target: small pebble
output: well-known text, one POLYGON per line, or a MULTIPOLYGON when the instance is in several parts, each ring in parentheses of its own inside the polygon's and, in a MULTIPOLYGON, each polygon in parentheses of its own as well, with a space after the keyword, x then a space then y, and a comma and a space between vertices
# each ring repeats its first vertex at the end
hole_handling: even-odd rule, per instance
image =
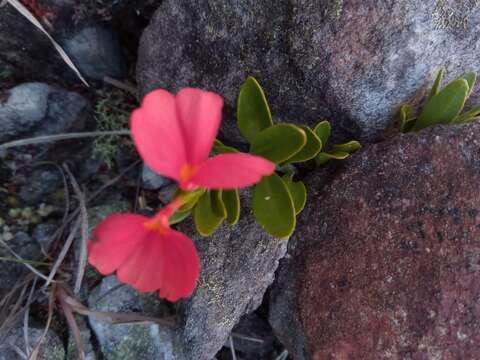
POLYGON ((16 208, 13 208, 9 209, 8 213, 9 217, 13 218, 17 218, 20 215, 21 211, 20 209, 16 208))
POLYGON ((14 238, 13 234, 9 232, 5 232, 4 234, 3 232, 2 239, 7 242, 13 239, 14 238))
POLYGON ((33 212, 31 207, 25 207, 21 212, 21 216, 25 219, 31 219, 33 212))

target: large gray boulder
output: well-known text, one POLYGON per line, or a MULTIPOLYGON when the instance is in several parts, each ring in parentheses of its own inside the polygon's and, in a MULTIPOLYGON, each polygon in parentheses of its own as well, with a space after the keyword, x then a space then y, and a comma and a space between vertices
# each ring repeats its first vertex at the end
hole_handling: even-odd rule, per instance
MULTIPOLYGON (((397 1, 387 0, 290 0, 268 1, 202 0, 193 2, 186 0, 164 0, 154 16, 141 41, 137 71, 137 77, 141 95, 159 86, 174 91, 187 86, 201 87, 219 92, 226 99, 229 121, 223 126, 222 133, 231 141, 239 139, 231 116, 240 85, 249 74, 255 76, 264 87, 275 117, 284 121, 313 124, 323 117, 330 118, 339 134, 374 138, 384 131, 400 103, 420 95, 419 88, 428 83, 440 66, 446 67, 448 76, 456 76, 468 69, 480 70, 480 62, 477 55, 480 49, 478 26, 480 22, 480 7, 477 2, 469 0, 448 1, 426 0, 397 1)), ((472 97, 478 99, 478 89, 472 97)))

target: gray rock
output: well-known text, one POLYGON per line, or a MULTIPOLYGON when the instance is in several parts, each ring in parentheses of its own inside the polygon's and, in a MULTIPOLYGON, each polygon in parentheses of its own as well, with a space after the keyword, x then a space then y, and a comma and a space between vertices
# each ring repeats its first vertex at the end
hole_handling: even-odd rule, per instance
POLYGON ((64 80, 66 74, 72 75, 71 71, 61 58, 57 54, 47 37, 8 3, 0 10, 0 68, 9 70, 15 78, 20 79, 27 80, 64 80))
MULTIPOLYGON (((253 311, 261 304, 266 289, 273 281, 278 262, 285 254, 287 241, 272 238, 255 222, 248 206, 249 200, 244 192, 241 197, 243 207, 242 216, 238 224, 232 227, 227 225, 221 226, 211 237, 203 238, 198 235, 193 236, 201 259, 201 275, 197 288, 192 297, 186 300, 180 308, 180 326, 177 332, 180 343, 185 353, 186 359, 211 360, 227 340, 233 328, 243 315, 253 311)), ((187 222, 181 224, 181 230, 188 234, 195 234, 193 223, 187 222)))
POLYGON ((397 137, 365 148, 342 165, 337 173, 326 182, 318 172, 304 179, 310 194, 307 206, 299 218, 296 232, 290 242, 289 259, 281 263, 276 282, 271 291, 270 321, 278 336, 295 359, 441 359, 476 358, 480 351, 477 331, 480 320, 478 301, 480 274, 478 263, 480 244, 480 197, 476 185, 480 180, 480 123, 461 126, 440 126, 397 137))
POLYGON ((157 190, 166 185, 170 182, 169 179, 166 178, 150 169, 147 165, 144 164, 142 168, 142 184, 143 188, 150 190, 157 190))
MULTIPOLYGON (((174 347, 174 332, 172 328, 165 328, 155 325, 142 324, 114 325, 100 321, 90 315, 89 321, 99 343, 104 359, 109 360, 123 359, 128 360, 174 360, 180 357, 181 350, 174 347)), ((169 313, 163 302, 159 301, 156 294, 144 295, 125 285, 119 284, 113 275, 103 279, 100 285, 90 295, 88 301, 90 308, 99 311, 136 313, 147 316, 162 317, 169 313)))
POLYGON ((83 75, 93 80, 102 80, 106 76, 117 78, 123 78, 126 76, 127 68, 125 60, 116 34, 110 29, 104 26, 97 24, 90 24, 82 28, 78 29, 72 34, 60 41, 63 48, 67 52, 83 75))
POLYGON ((90 106, 86 99, 74 92, 70 92, 41 83, 24 83, 9 90, 5 96, 4 101, 0 102, 0 143, 24 137, 30 137, 56 134, 81 129, 84 125, 90 113, 90 106))
MULTIPOLYGON (((13 349, 16 347, 25 354, 25 342, 23 326, 19 326, 12 331, 0 345, 0 360, 21 360, 26 359, 13 349)), ((37 358, 39 360, 65 360, 65 350, 61 340, 51 329, 47 334, 40 348, 39 354, 37 358)), ((28 331, 30 349, 33 349, 43 334, 43 329, 37 328, 29 328, 28 331)))
POLYGON ((40 224, 35 227, 32 234, 32 238, 47 252, 50 248, 51 244, 53 240, 52 237, 58 228, 58 224, 48 223, 43 223, 45 224, 40 224))
MULTIPOLYGON (((399 104, 419 95, 419 87, 428 83, 440 66, 445 66, 449 77, 457 76, 469 69, 480 71, 480 64, 477 54, 480 49, 480 36, 477 30, 480 23, 480 6, 476 0, 414 0, 410 1, 342 0, 329 1, 283 0, 274 2, 249 0, 243 1, 204 0, 193 2, 185 0, 164 0, 159 8, 141 40, 137 70, 137 77, 141 95, 159 86, 174 91, 187 86, 202 87, 218 92, 226 99, 228 119, 221 130, 230 141, 238 141, 238 132, 235 127, 232 110, 241 84, 248 75, 254 75, 263 86, 271 104, 273 116, 281 120, 313 125, 323 117, 330 118, 337 133, 373 138, 382 133, 388 125, 399 104)), ((473 99, 478 99, 480 93, 477 86, 473 99)))
POLYGON ((28 180, 21 188, 19 192, 19 197, 27 204, 35 205, 40 201, 48 194, 52 194, 62 183, 62 177, 58 170, 50 167, 48 168, 43 168, 33 171, 28 180))

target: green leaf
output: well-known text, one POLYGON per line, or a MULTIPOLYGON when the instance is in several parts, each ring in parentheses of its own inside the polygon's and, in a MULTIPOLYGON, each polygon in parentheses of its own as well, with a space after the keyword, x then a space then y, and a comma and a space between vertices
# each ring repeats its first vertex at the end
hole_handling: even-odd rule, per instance
POLYGON ((345 152, 351 154, 357 151, 362 148, 362 145, 357 141, 353 140, 342 144, 337 144, 333 146, 333 151, 336 152, 345 152))
POLYGON ((435 80, 429 95, 428 98, 428 99, 438 94, 440 90, 443 79, 444 73, 444 69, 442 68, 438 72, 435 80))
POLYGON ((333 151, 329 153, 323 152, 319 153, 315 158, 317 165, 323 165, 330 161, 331 160, 342 160, 346 159, 350 155, 348 152, 340 151, 333 151))
POLYGON ((315 134, 318 136, 321 141, 322 147, 324 149, 330 136, 331 132, 331 126, 329 122, 330 121, 324 120, 317 124, 315 128, 314 129, 315 134))
POLYGON ((307 126, 300 125, 299 127, 305 132, 306 136, 306 144, 302 147, 300 151, 287 160, 288 163, 301 162, 307 161, 313 159, 320 151, 322 147, 321 141, 317 135, 307 126))
POLYGON ((409 104, 403 104, 400 108, 398 117, 399 117, 398 123, 399 125, 399 130, 404 133, 408 132, 414 124, 415 116, 413 107, 409 104))
POLYGON ((468 72, 461 76, 461 78, 465 79, 467 81, 469 88, 467 98, 470 96, 472 92, 476 82, 476 73, 472 71, 470 72, 468 72))
POLYGON ((251 153, 257 155, 262 156, 269 160, 278 164, 290 158, 301 150, 305 146, 307 137, 305 131, 296 126, 289 124, 276 124, 260 132, 252 143, 250 150, 251 153))
POLYGON ((294 231, 296 221, 295 214, 295 210, 292 198, 284 182, 277 173, 264 178, 255 186, 252 204, 253 212, 257 222, 269 233, 273 236, 279 238, 289 237, 294 231))
POLYGON ((260 131, 261 131, 273 125, 271 114, 265 95, 261 87, 254 77, 248 77, 241 87, 237 103, 237 125, 242 135, 248 142, 252 143, 260 131))
POLYGON ((179 210, 176 211, 169 220, 170 225, 173 225, 178 223, 184 220, 192 213, 192 209, 183 210, 183 211, 179 209, 179 210))
POLYGON ((453 81, 437 94, 430 98, 425 105, 412 130, 417 131, 430 126, 438 124, 447 124, 453 121, 463 108, 469 89, 468 82, 464 79, 460 78, 453 81))
POLYGON ((218 228, 226 217, 226 210, 222 200, 222 191, 212 190, 204 193, 200 198, 194 210, 194 221, 198 232, 203 236, 209 236, 218 228))
POLYGON ((223 190, 222 195, 223 202, 225 206, 227 215, 226 216, 226 220, 229 224, 233 225, 237 223, 240 217, 240 200, 238 188, 234 190, 223 190))
POLYGON ((478 105, 470 110, 463 113, 458 116, 457 117, 453 122, 456 123, 465 123, 473 120, 480 115, 480 105, 478 105))
POLYGON ((293 177, 290 175, 284 175, 282 178, 289 191, 293 201, 296 215, 297 215, 303 210, 306 203, 307 197, 307 191, 304 183, 300 181, 296 182, 293 181, 293 177))
POLYGON ((217 139, 214 141, 213 150, 216 154, 231 153, 236 153, 240 152, 240 151, 233 147, 229 146, 223 144, 220 140, 217 139))
POLYGON ((201 196, 204 194, 205 190, 203 189, 200 189, 189 192, 184 192, 180 190, 176 196, 181 195, 183 198, 183 205, 178 209, 181 211, 185 211, 193 208, 196 204, 201 196))

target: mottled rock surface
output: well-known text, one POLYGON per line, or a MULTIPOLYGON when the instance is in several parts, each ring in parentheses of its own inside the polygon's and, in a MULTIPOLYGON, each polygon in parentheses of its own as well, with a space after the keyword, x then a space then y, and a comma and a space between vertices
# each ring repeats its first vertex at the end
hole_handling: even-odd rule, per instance
POLYGON ((72 59, 82 74, 89 79, 98 80, 102 80, 106 76, 117 78, 124 78, 127 72, 127 68, 116 33, 109 28, 98 24, 90 24, 81 27, 71 34, 61 39, 60 42, 62 46, 72 59))
POLYGON ((51 135, 75 130, 82 129, 90 113, 91 109, 87 100, 79 94, 71 92, 42 83, 24 83, 13 88, 3 94, 0 103, 0 143, 25 137, 32 137, 44 135, 51 135))
MULTIPOLYGON (((193 236, 201 259, 201 275, 197 288, 192 297, 185 301, 181 308, 180 326, 177 332, 180 343, 183 348, 187 359, 211 360, 227 340, 231 331, 243 315, 256 309, 261 303, 266 289, 273 281, 278 262, 285 254, 287 241, 273 238, 266 233, 254 220, 249 207, 250 199, 243 193, 242 198, 242 215, 238 224, 232 227, 228 225, 221 226, 211 237, 202 238, 198 235, 193 236)), ((182 224, 181 230, 189 235, 196 234, 193 224, 182 224)))
MULTIPOLYGON (((89 321, 99 343, 104 360, 115 360, 119 359, 132 360, 172 360, 177 359, 178 350, 173 348, 173 342, 174 333, 169 327, 163 328, 155 324, 135 324, 115 325, 100 321, 91 315, 89 321)), ((90 308, 98 311, 124 313, 136 313, 144 316, 163 317, 169 314, 163 302, 159 301, 156 294, 141 294, 132 288, 119 283, 113 275, 103 279, 100 285, 89 296, 88 303, 90 308)))
MULTIPOLYGON (((22 360, 26 358, 21 355, 25 355, 25 339, 23 326, 19 325, 16 329, 12 330, 9 335, 1 346, 0 351, 0 360, 22 360), (16 352, 14 347, 16 347, 24 354, 16 352)), ((40 360, 63 360, 65 357, 65 350, 59 337, 52 331, 48 331, 40 349, 37 359, 40 360)), ((32 349, 36 346, 37 342, 41 339, 43 332, 43 328, 28 328, 28 336, 29 342, 28 346, 32 349)))
POLYGON ((160 175, 154 171, 145 164, 143 164, 142 169, 141 178, 142 176, 142 186, 144 189, 153 190, 157 190, 168 184, 169 184, 170 180, 160 175))
POLYGON ((272 296, 270 320, 277 333, 296 359, 476 359, 480 353, 479 321, 480 271, 480 198, 478 190, 480 178, 480 123, 462 126, 434 127, 415 134, 402 135, 367 148, 347 162, 334 179, 324 186, 315 174, 306 180, 310 193, 310 199, 291 242, 290 259, 283 263, 272 296))
MULTIPOLYGON (((428 83, 440 66, 445 66, 449 77, 458 76, 467 69, 480 70, 480 64, 477 54, 480 48, 480 36, 477 30, 480 23, 480 7, 478 2, 470 0, 422 0, 406 1, 346 0, 294 0, 268 1, 202 0, 193 2, 186 0, 164 0, 142 38, 137 69, 137 77, 141 94, 160 86, 175 92, 186 86, 196 86, 216 91, 226 98, 229 121, 222 130, 227 140, 239 140, 233 120, 232 110, 240 85, 249 74, 255 76, 264 87, 272 108, 273 115, 281 120, 313 125, 323 117, 330 118, 339 134, 373 138, 383 132, 400 103, 420 95, 419 86, 428 83)), ((478 99, 478 89, 473 97, 478 99)))

